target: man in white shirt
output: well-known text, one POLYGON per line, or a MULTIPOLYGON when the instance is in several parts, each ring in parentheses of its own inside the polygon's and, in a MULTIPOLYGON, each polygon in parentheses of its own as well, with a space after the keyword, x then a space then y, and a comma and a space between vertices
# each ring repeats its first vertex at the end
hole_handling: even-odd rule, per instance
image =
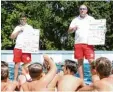
POLYGON ((32 62, 31 61, 31 53, 23 53, 22 50, 23 47, 22 47, 24 43, 23 39, 24 41, 24 38, 28 32, 32 32, 33 31, 33 27, 27 24, 27 19, 25 15, 21 15, 20 20, 20 24, 17 26, 15 28, 10 37, 12 38, 10 39, 15 39, 16 37, 16 43, 15 47, 13 51, 14 56, 13 60, 15 64, 14 71, 14 80, 17 80, 18 74, 18 69, 21 61, 22 62, 25 64, 32 62))
POLYGON ((84 58, 85 56, 86 60, 87 58, 90 64, 94 59, 95 56, 94 51, 94 47, 92 45, 88 45, 88 39, 91 39, 89 38, 88 37, 89 25, 89 21, 93 20, 95 19, 91 16, 90 16, 87 14, 88 10, 86 6, 85 5, 81 5, 79 9, 80 15, 77 17, 73 19, 68 30, 68 33, 74 32, 75 30, 75 37, 74 52, 74 58, 78 60, 78 64, 79 68, 78 67, 78 72, 80 76, 80 78, 84 79, 82 78, 84 78, 83 63, 84 58))

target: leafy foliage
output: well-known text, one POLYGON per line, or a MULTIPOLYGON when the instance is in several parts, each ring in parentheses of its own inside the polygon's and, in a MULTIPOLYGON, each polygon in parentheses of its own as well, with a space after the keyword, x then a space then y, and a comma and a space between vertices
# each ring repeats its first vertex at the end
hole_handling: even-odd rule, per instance
POLYGON ((97 19, 101 19, 106 18, 107 20, 107 27, 106 40, 106 44, 103 46, 95 46, 95 49, 98 50, 113 50, 113 45, 112 41, 113 37, 112 31, 113 33, 113 10, 112 12, 113 6, 113 2, 101 1, 2 1, 1 4, 1 17, 2 15, 1 22, 1 26, 2 30, 1 31, 1 35, 2 49, 6 50, 7 49, 13 49, 15 44, 15 42, 10 39, 10 35, 12 32, 14 28, 18 23, 18 19, 21 12, 25 12, 27 14, 28 18, 28 23, 37 29, 40 29, 40 49, 43 50, 71 50, 73 49, 74 39, 74 34, 66 35, 67 36, 63 37, 67 39, 62 39, 63 35, 64 34, 66 33, 70 24, 70 23, 75 16, 78 16, 79 12, 78 9, 81 4, 85 4, 87 5, 89 10, 89 14, 96 18, 97 19))

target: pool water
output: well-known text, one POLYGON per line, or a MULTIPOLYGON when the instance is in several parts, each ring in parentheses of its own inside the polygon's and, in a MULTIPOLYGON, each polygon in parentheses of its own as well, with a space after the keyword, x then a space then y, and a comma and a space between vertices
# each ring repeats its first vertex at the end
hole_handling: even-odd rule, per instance
MULTIPOLYGON (((90 67, 88 63, 85 63, 84 66, 84 80, 86 84, 90 84, 91 82, 91 78, 90 67)), ((9 71, 10 75, 9 73, 9 77, 12 81, 14 78, 14 63, 9 63, 9 71)), ((58 69, 59 72, 61 70, 61 66, 58 64, 56 64, 58 69)), ((19 69, 19 75, 21 72, 21 66, 19 69)), ((79 77, 79 76, 78 72, 75 76, 79 77)))

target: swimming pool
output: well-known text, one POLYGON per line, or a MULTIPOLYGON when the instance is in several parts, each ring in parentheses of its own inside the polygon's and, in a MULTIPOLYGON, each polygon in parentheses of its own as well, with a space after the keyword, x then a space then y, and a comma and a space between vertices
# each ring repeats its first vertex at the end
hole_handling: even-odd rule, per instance
MULTIPOLYGON (((91 82, 91 78, 90 67, 88 63, 85 63, 84 66, 84 80, 86 84, 90 84, 91 82)), ((14 63, 9 63, 9 69, 10 75, 9 73, 9 77, 12 81, 14 78, 14 63)), ((56 64, 59 72, 60 69, 61 71, 61 66, 58 64, 56 64)), ((21 72, 21 66, 19 69, 19 75, 21 72)), ((78 72, 75 76, 79 77, 78 72)))

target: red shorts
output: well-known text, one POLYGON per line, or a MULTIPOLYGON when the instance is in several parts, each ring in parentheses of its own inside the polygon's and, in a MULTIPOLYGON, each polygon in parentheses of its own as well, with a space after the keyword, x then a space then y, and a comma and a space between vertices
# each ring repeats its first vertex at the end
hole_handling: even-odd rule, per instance
POLYGON ((20 49, 14 48, 13 52, 14 56, 13 60, 15 63, 18 62, 22 62, 27 63, 31 62, 31 53, 22 53, 22 50, 20 49))
POLYGON ((74 47, 74 58, 77 59, 84 59, 82 58, 86 57, 84 58, 89 60, 90 59, 94 59, 95 56, 94 51, 94 47, 92 45, 82 44, 75 44, 74 47))

